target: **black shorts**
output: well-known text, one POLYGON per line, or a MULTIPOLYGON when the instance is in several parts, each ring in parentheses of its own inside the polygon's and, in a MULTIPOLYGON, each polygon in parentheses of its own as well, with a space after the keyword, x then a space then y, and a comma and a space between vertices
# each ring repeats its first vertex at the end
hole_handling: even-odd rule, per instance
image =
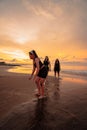
POLYGON ((42 78, 46 78, 48 73, 48 72, 45 66, 42 68, 41 68, 37 76, 42 78))

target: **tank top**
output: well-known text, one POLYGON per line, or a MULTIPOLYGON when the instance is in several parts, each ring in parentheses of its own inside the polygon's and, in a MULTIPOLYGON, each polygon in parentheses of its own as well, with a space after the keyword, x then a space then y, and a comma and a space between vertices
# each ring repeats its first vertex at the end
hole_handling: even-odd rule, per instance
MULTIPOLYGON (((43 64, 39 59, 39 66, 40 68, 44 65, 43 64)), ((34 63, 35 68, 36 67, 36 63, 34 63)))

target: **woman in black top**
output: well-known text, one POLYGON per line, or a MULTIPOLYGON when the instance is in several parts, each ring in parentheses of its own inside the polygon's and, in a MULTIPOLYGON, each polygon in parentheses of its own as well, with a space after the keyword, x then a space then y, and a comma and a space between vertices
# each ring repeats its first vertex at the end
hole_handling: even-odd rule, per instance
POLYGON ((43 66, 43 64, 36 53, 35 50, 33 50, 29 52, 29 56, 31 60, 32 58, 33 62, 33 69, 31 74, 29 78, 30 79, 32 79, 33 74, 34 76, 34 80, 37 86, 38 90, 37 96, 39 96, 39 98, 43 98, 44 96, 44 83, 47 76, 47 70, 45 66, 44 64, 43 66), (35 72, 35 76, 34 74, 35 72))
POLYGON ((50 72, 51 68, 50 62, 48 56, 46 56, 43 62, 47 69, 48 72, 49 70, 50 72))
POLYGON ((54 74, 56 78, 56 72, 58 75, 59 78, 60 67, 60 63, 58 59, 55 60, 54 69, 54 74))

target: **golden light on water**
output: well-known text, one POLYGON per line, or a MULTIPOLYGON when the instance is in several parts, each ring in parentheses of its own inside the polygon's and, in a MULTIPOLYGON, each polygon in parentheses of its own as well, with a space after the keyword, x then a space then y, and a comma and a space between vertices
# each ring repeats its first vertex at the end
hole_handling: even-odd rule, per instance
POLYGON ((28 67, 28 68, 21 66, 23 67, 17 67, 19 66, 12 68, 8 69, 8 72, 17 73, 30 74, 31 74, 32 70, 33 69, 28 67))

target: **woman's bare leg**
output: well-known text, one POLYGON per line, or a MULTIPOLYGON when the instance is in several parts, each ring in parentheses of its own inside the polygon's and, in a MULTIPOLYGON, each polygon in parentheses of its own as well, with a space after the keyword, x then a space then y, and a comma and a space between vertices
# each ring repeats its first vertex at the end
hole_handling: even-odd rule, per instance
POLYGON ((44 96, 44 85, 45 79, 41 78, 39 81, 40 90, 41 94, 41 96, 44 96))
POLYGON ((54 73, 54 74, 56 78, 56 70, 54 73))
POLYGON ((59 70, 58 72, 58 79, 59 77, 59 70))
POLYGON ((39 80, 41 79, 38 77, 36 77, 35 82, 36 85, 38 90, 38 94, 41 94, 40 89, 39 80))

